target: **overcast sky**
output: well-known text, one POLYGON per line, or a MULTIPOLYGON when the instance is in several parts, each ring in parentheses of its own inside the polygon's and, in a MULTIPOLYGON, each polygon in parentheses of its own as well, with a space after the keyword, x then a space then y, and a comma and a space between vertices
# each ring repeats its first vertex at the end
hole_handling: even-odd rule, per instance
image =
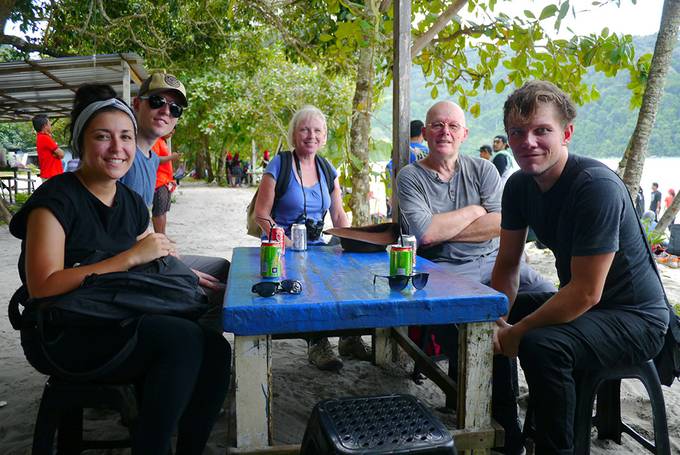
MULTIPOLYGON (((614 1, 602 6, 593 6, 598 0, 571 0, 570 4, 576 10, 576 19, 570 12, 563 21, 559 37, 567 37, 571 35, 564 26, 569 26, 576 34, 584 34, 600 32, 604 27, 608 27, 611 32, 631 34, 637 36, 653 35, 659 29, 663 0, 637 0, 635 5, 632 0, 620 0, 621 6, 617 7, 614 1)), ((543 0, 516 0, 512 1, 498 1, 496 10, 522 16, 524 10, 531 10, 537 18, 545 6, 557 1, 543 0)), ((607 0, 600 0, 600 4, 607 0)))
MULTIPOLYGON (((622 6, 618 7, 611 1, 604 6, 593 6, 592 3, 598 3, 598 0, 571 0, 569 4, 574 7, 577 13, 577 20, 569 13, 563 22, 559 36, 566 37, 570 35, 565 26, 569 26, 576 34, 583 34, 599 32, 606 26, 613 32, 630 34, 638 36, 652 35, 658 31, 661 15, 663 0, 637 0, 635 6, 632 0, 619 0, 622 6)), ((496 11, 501 11, 516 15, 522 15, 524 10, 529 9, 538 17, 542 9, 547 5, 556 2, 557 0, 502 0, 497 3, 496 11)), ((16 25, 8 21, 6 32, 22 36, 16 25)), ((608 0, 599 0, 600 4, 608 0)))

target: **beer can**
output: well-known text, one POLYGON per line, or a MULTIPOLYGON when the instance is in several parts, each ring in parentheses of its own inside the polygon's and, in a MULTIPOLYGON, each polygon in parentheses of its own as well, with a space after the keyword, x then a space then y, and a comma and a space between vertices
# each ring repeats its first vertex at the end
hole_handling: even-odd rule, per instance
POLYGON ((416 258, 417 244, 416 237, 412 235, 401 235, 401 244, 405 246, 410 246, 412 249, 412 268, 415 269, 416 267, 416 258))
POLYGON ((413 261, 412 257, 413 253, 411 246, 403 246, 397 244, 393 245, 390 245, 389 251, 390 267, 390 276, 403 275, 411 275, 413 268, 413 261))
POLYGON ((282 250, 280 243, 276 242, 263 241, 261 244, 260 255, 261 275, 268 278, 273 277, 277 278, 281 276, 282 250))
POLYGON ((280 243, 281 247, 281 254, 285 254, 285 232, 283 228, 278 226, 274 226, 271 230, 270 236, 272 242, 276 242, 280 243))
POLYGON ((292 245, 291 249, 297 251, 307 251, 307 237, 306 228, 305 224, 293 224, 291 227, 291 235, 292 245))

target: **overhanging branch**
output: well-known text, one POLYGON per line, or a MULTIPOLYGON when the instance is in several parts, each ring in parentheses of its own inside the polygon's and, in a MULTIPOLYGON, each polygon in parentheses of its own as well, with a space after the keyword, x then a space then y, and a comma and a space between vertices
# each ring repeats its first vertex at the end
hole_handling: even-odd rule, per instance
POLYGON ((54 57, 63 57, 69 55, 62 52, 57 51, 41 44, 29 42, 19 37, 11 35, 1 34, 0 37, 0 45, 9 45, 20 51, 27 53, 36 52, 54 57))
POLYGON ((448 7, 436 20, 429 29, 415 40, 411 49, 411 59, 413 60, 433 39, 438 33, 444 29, 453 18, 462 8, 467 2, 467 0, 456 0, 453 4, 448 7))

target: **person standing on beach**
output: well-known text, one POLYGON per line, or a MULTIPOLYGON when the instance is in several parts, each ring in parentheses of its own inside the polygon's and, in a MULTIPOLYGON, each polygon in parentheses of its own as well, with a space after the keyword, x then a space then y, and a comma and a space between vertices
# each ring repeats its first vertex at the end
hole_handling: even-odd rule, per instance
POLYGON ((38 154, 38 158, 40 171, 40 178, 44 180, 59 174, 63 173, 63 166, 61 160, 64 156, 64 152, 57 144, 52 137, 52 129, 50 121, 46 115, 41 114, 33 117, 32 122, 34 128, 36 132, 36 149, 38 154))
POLYGON ((496 135, 493 141, 493 146, 494 154, 493 152, 492 162, 498 171, 499 172, 503 186, 511 174, 517 170, 517 168, 511 154, 507 152, 508 147, 507 137, 503 135, 496 135))
MULTIPOLYGON (((665 210, 668 210, 673 202, 674 199, 676 195, 675 191, 672 187, 668 190, 668 194, 664 200, 665 208, 665 210)), ((675 220, 676 219, 672 220, 671 224, 675 224, 675 220)))
POLYGON ((170 152, 167 142, 175 132, 174 128, 170 133, 158 139, 152 147, 152 151, 159 157, 159 166, 158 166, 152 206, 152 222, 155 232, 165 234, 167 218, 167 213, 170 209, 171 203, 171 194, 177 185, 174 179, 172 161, 179 158, 181 154, 174 152, 170 152))
MULTIPOLYGON (((634 365, 653 358, 662 347, 669 320, 669 311, 662 286, 628 191, 619 176, 599 161, 570 154, 568 148, 574 133, 575 106, 565 93, 549 82, 531 81, 512 93, 504 104, 504 122, 513 154, 521 170, 509 177, 503 197, 500 247, 493 271, 491 286, 506 295, 510 303, 509 317, 498 319, 494 342, 495 351, 511 358, 518 357, 527 379, 536 428, 535 441, 536 454, 572 454, 576 400, 575 374, 582 370, 597 370, 623 365, 634 365), (529 226, 533 229, 539 240, 553 251, 560 284, 559 291, 550 293, 523 293, 519 287, 521 259, 529 226)), ((512 381, 508 374, 498 374, 493 377, 494 390, 503 389, 511 396, 512 381)))
MULTIPOLYGON (((397 184, 400 212, 400 223, 404 233, 415 235, 418 243, 418 254, 457 274, 464 275, 482 284, 491 284, 491 274, 498 249, 498 237, 500 229, 501 181, 498 172, 489 161, 461 154, 460 149, 468 134, 464 112, 457 104, 449 101, 435 103, 428 111, 423 131, 431 152, 424 159, 404 167, 397 177, 397 184)), ((492 396, 493 417, 505 428, 505 449, 507 454, 520 454, 522 450, 522 439, 514 393, 504 396, 494 389, 492 396)), ((453 365, 457 365, 457 327, 450 325, 431 326, 431 331, 453 365)), ((554 286, 523 262, 519 266, 521 288, 528 292, 540 292, 555 291, 554 286)), ((511 374, 513 367, 509 359, 497 355, 494 359, 494 372, 501 370, 511 374)))
POLYGON ((651 199, 650 203, 649 210, 655 212, 655 221, 658 221, 658 216, 660 212, 662 195, 660 191, 658 191, 658 183, 654 182, 652 185, 651 199))
POLYGON ((417 119, 410 122, 410 149, 415 155, 417 159, 422 159, 426 157, 429 152, 428 147, 424 143, 423 129, 424 125, 422 121, 417 119))
POLYGON ((636 212, 640 218, 641 218, 645 210, 645 201, 644 194, 643 190, 641 186, 638 186, 638 191, 635 198, 635 208, 636 212))
MULTIPOLYGON (((158 166, 160 159, 151 149, 155 142, 160 138, 171 133, 176 126, 184 108, 188 106, 185 87, 180 81, 171 74, 156 71, 141 84, 138 96, 133 99, 133 107, 138 126, 136 138, 136 150, 131 169, 119 180, 141 196, 148 208, 152 206, 158 166)), ((215 325, 222 326, 221 313, 227 276, 230 264, 225 258, 194 255, 182 255, 181 259, 199 278, 199 283, 205 291, 214 309, 210 316, 215 325)))
POLYGON ((491 160, 493 153, 492 149, 490 145, 485 144, 480 147, 479 152, 479 157, 485 160, 491 160))

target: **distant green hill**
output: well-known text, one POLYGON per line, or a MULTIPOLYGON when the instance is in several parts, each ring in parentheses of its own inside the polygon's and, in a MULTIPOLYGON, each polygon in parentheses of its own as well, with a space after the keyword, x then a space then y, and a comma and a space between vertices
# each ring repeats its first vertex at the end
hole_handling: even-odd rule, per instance
MULTIPOLYGON (((597 102, 578 107, 578 115, 575 122, 575 136, 569 148, 573 152, 590 157, 621 157, 635 126, 638 112, 629 110, 630 91, 626 88, 628 81, 628 72, 623 72, 612 79, 600 74, 591 74, 586 80, 587 85, 594 84, 602 95, 597 102)), ((678 121, 680 117, 680 48, 676 47, 671 70, 666 81, 665 92, 650 141, 649 155, 660 156, 680 156, 680 136, 678 121)), ((476 155, 480 145, 490 144, 495 134, 504 134, 502 122, 502 105, 513 88, 509 87, 503 94, 483 93, 476 99, 481 104, 481 115, 475 119, 468 114, 469 137, 463 148, 463 152, 476 155)), ((430 96, 430 88, 425 87, 426 81, 418 67, 413 67, 411 83, 411 118, 424 120, 427 109, 434 101, 430 96)), ((379 110, 375 112, 372 130, 373 138, 391 140, 391 127, 392 91, 388 87, 379 110)), ((653 52, 656 35, 633 38, 637 56, 653 52)), ((446 99, 446 87, 439 87, 439 100, 446 99)))

